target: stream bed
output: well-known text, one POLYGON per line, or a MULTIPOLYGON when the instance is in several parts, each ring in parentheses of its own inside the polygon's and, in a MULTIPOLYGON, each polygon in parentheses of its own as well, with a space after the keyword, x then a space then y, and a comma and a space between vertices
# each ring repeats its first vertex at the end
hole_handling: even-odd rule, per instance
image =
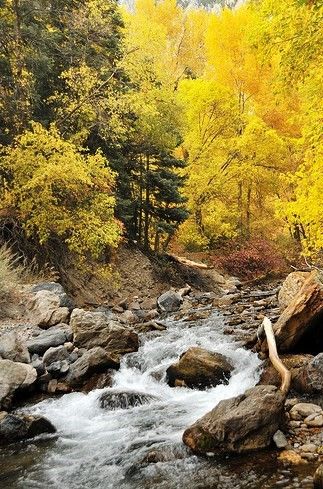
POLYGON ((222 316, 214 310, 209 318, 192 323, 182 320, 166 319, 167 330, 142 336, 139 351, 124 357, 119 371, 115 373, 112 387, 93 391, 88 394, 77 392, 43 401, 29 408, 30 412, 47 417, 59 431, 56 438, 45 438, 15 445, 0 450, 0 489, 7 489, 162 489, 190 488, 195 489, 229 489, 312 488, 311 481, 307 479, 306 467, 292 469, 279 466, 274 452, 267 451, 242 457, 235 457, 203 459, 192 455, 181 442, 184 429, 215 406, 221 400, 238 395, 256 384, 259 377, 261 363, 256 354, 242 348, 223 333, 224 323, 222 316), (222 385, 203 391, 169 387, 165 380, 165 371, 179 356, 191 346, 197 346, 224 354, 235 367, 228 385, 222 385), (126 409, 109 410, 100 407, 99 398, 106 391, 139 392, 153 397, 149 403, 126 409))

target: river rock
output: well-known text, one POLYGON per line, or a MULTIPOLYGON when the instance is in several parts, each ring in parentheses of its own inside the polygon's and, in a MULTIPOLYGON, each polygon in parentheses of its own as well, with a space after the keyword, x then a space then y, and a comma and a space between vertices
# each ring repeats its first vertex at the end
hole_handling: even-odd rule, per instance
POLYGON ((113 410, 118 409, 126 409, 150 403, 151 401, 156 400, 156 397, 152 395, 146 393, 142 393, 134 391, 120 391, 112 390, 103 393, 98 400, 101 408, 113 410))
MULTIPOLYGON (((323 289, 322 276, 320 272, 316 270, 309 274, 302 287, 281 315, 273 328, 277 345, 280 352, 292 352, 298 349, 308 351, 320 351, 323 345, 323 333, 322 335, 323 322, 322 318, 323 312, 323 289)), ((265 339, 261 345, 262 352, 267 350, 267 343, 265 339)))
POLYGON ((322 408, 318 405, 311 403, 306 403, 302 402, 296 404, 292 407, 290 411, 290 415, 291 419, 297 420, 301 420, 303 418, 307 418, 308 416, 315 415, 321 415, 322 413, 322 408))
POLYGON ((183 442, 196 454, 218 453, 242 453, 268 447, 283 420, 284 414, 284 395, 274 386, 257 386, 248 390, 242 395, 222 401, 210 412, 197 421, 183 433, 183 442))
POLYGON ((281 288, 278 294, 278 299, 279 305, 281 310, 283 310, 290 304, 301 289, 311 272, 296 271, 289 274, 283 283, 281 288))
POLYGON ((57 324, 66 322, 70 314, 69 307, 61 307, 61 297, 54 292, 47 290, 40 290, 36 292, 30 302, 29 308, 31 317, 39 327, 46 329, 57 324))
POLYGON ((62 323, 48 329, 50 330, 42 331, 36 336, 31 337, 27 342, 27 347, 30 353, 36 353, 41 355, 47 350, 51 347, 55 347, 63 344, 66 342, 71 340, 73 336, 71 327, 66 324, 62 323))
POLYGON ((86 311, 82 309, 74 309, 71 316, 70 324, 72 328, 74 336, 74 344, 79 347, 91 348, 99 346, 114 354, 123 354, 133 352, 138 350, 139 344, 138 335, 131 328, 122 326, 116 321, 110 318, 103 312, 98 312, 86 311))
POLYGON ((2 334, 0 337, 0 358, 11 360, 16 362, 25 363, 30 363, 30 355, 25 343, 22 342, 15 331, 10 331, 12 332, 2 334))
POLYGON ((157 305, 159 309, 163 312, 176 312, 181 306, 183 301, 183 297, 177 292, 172 290, 169 290, 158 297, 157 301, 157 305))
POLYGON ((314 474, 313 480, 314 488, 315 489, 323 489, 323 464, 321 464, 317 469, 314 474))
POLYGON ((301 369, 299 369, 295 375, 294 384, 295 389, 302 393, 312 394, 317 393, 323 393, 323 353, 321 353, 316 356, 311 358, 301 369))
POLYGON ((30 415, 19 413, 8 413, 3 410, 0 414, 0 445, 2 445, 37 436, 44 433, 55 433, 56 431, 55 427, 44 417, 36 415, 30 415))
POLYGON ((177 381, 184 382, 186 386, 193 388, 198 388, 202 389, 208 387, 217 385, 221 383, 227 383, 233 368, 225 356, 219 353, 211 352, 198 347, 192 347, 180 356, 179 361, 169 367, 166 372, 168 384, 172 387, 174 387, 177 381))
POLYGON ((73 363, 69 366, 69 371, 65 379, 66 383, 72 386, 81 386, 85 380, 95 373, 105 371, 110 368, 115 369, 119 368, 119 363, 118 359, 109 354, 101 347, 95 347, 86 352, 73 363))
POLYGON ((8 408, 10 405, 14 394, 20 390, 29 388, 37 380, 37 372, 31 365, 23 363, 15 362, 9 360, 0 360, 0 408, 8 408))
MULTIPOLYGON (((285 366, 291 373, 291 386, 299 392, 305 392, 299 389, 299 384, 296 380, 302 368, 308 365, 311 360, 313 359, 313 355, 294 354, 296 355, 288 354, 280 355, 280 359, 285 366)), ((281 378, 279 374, 272 364, 268 358, 264 363, 262 373, 260 377, 259 384, 264 385, 276 385, 277 387, 281 385, 281 378)))
POLYGON ((60 304, 59 302, 60 307, 66 307, 70 310, 72 310, 74 306, 73 301, 69 298, 61 284, 54 282, 43 282, 45 283, 40 283, 32 287, 32 293, 36 293, 43 290, 51 292, 58 296, 60 300, 60 304))
POLYGON ((50 347, 45 353, 43 357, 43 363, 47 366, 53 363, 54 362, 66 360, 69 358, 69 353, 65 347, 65 346, 61 345, 60 346, 54 347, 50 347))
POLYGON ((277 448, 285 448, 288 444, 288 442, 285 435, 284 434, 281 430, 277 430, 275 434, 273 436, 273 440, 277 448))

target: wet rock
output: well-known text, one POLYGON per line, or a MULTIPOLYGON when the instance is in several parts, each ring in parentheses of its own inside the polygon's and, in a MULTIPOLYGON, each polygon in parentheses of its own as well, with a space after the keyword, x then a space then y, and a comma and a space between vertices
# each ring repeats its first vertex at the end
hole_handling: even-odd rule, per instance
MULTIPOLYGON (((283 352, 295 351, 300 344, 303 349, 307 345, 311 345, 312 351, 320 347, 323 337, 322 333, 323 321, 319 319, 323 312, 323 286, 321 273, 315 270, 308 277, 305 281, 302 287, 296 295, 293 300, 283 312, 275 324, 273 328, 278 349, 283 352)), ((265 339, 261 344, 262 351, 267 350, 267 343, 265 339)))
POLYGON ((284 412, 284 395, 274 386, 257 386, 248 390, 242 395, 222 401, 210 412, 205 415, 184 432, 183 441, 194 453, 202 454, 213 453, 242 453, 268 447, 283 420, 284 412))
POLYGON ((41 416, 23 414, 21 413, 8 413, 3 410, 0 414, 0 444, 3 445, 37 436, 46 433, 55 433, 56 431, 55 427, 45 418, 41 416))
POLYGON ((314 488, 315 489, 323 489, 323 464, 321 464, 317 469, 314 474, 313 480, 314 488))
POLYGON ((301 289, 311 272, 303 272, 297 271, 289 274, 283 283, 281 288, 278 294, 278 300, 281 310, 283 310, 290 304, 301 289))
POLYGON ((37 378, 37 371, 29 364, 14 362, 10 360, 0 360, 0 408, 7 408, 10 406, 13 396, 18 392, 22 390, 27 389, 34 384, 37 378))
POLYGON ((118 322, 111 319, 103 312, 96 312, 86 311, 82 309, 74 309, 71 316, 70 324, 72 328, 74 336, 74 344, 79 347, 92 348, 97 346, 105 349, 109 352, 116 354, 123 354, 137 351, 139 346, 138 335, 132 329, 121 326, 118 322))
POLYGON ((95 347, 87 351, 71 365, 65 380, 68 384, 74 387, 81 386, 87 378, 88 379, 93 374, 97 372, 101 372, 110 368, 115 369, 119 368, 119 361, 100 347, 95 347))
POLYGON ((116 391, 114 390, 105 392, 100 396, 99 401, 100 407, 107 409, 113 410, 118 409, 126 409, 150 403, 151 401, 156 400, 156 397, 152 395, 146 393, 142 393, 134 391, 116 391))
POLYGON ((115 371, 111 369, 110 369, 105 372, 93 374, 89 379, 85 381, 82 387, 82 391, 87 392, 89 392, 95 389, 102 389, 108 387, 112 387, 113 381, 113 376, 115 371))
POLYGON ((157 305, 159 309, 163 312, 176 312, 181 307, 183 300, 183 298, 179 293, 172 290, 170 290, 158 297, 157 301, 157 305))
POLYGON ((285 448, 288 444, 288 442, 285 435, 284 434, 281 430, 277 430, 275 434, 273 436, 273 440, 277 448, 285 448))
POLYGON ((44 329, 48 329, 50 327, 67 321, 70 313, 69 308, 60 306, 61 302, 60 296, 55 293, 48 290, 40 290, 35 293, 32 299, 31 299, 29 307, 31 316, 35 321, 38 326, 44 329))
POLYGON ((168 384, 172 387, 175 386, 176 381, 180 381, 184 382, 186 386, 193 388, 198 388, 202 389, 208 387, 217 385, 221 383, 227 383, 233 368, 225 356, 196 347, 192 347, 186 352, 181 355, 179 361, 169 367, 166 372, 168 384))
POLYGON ((44 354, 43 359, 43 363, 47 366, 55 362, 66 360, 70 357, 69 353, 65 347, 65 346, 61 345, 60 346, 54 347, 50 347, 44 354))
POLYGON ((51 347, 59 346, 72 339, 72 331, 70 327, 66 324, 59 324, 45 331, 41 331, 38 335, 29 339, 26 343, 28 349, 30 353, 36 353, 41 355, 47 350, 51 347))
POLYGON ((11 360, 16 362, 25 363, 30 363, 30 355, 25 343, 22 342, 15 331, 10 331, 12 332, 5 333, 0 336, 0 358, 11 360))

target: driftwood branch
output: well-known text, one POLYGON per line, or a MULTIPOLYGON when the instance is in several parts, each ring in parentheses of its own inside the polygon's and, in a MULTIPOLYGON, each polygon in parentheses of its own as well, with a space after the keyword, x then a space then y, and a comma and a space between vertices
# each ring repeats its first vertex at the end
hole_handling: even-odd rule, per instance
POLYGON ((278 356, 275 338, 271 322, 266 316, 263 321, 263 326, 267 341, 269 353, 269 357, 274 367, 278 372, 281 375, 282 381, 280 389, 285 396, 288 392, 290 387, 291 379, 291 375, 290 371, 286 368, 278 356))
POLYGON ((170 254, 170 256, 178 262, 184 265, 191 267, 202 269, 210 269, 214 267, 212 267, 202 263, 195 262, 186 258, 173 255, 174 254, 170 254))

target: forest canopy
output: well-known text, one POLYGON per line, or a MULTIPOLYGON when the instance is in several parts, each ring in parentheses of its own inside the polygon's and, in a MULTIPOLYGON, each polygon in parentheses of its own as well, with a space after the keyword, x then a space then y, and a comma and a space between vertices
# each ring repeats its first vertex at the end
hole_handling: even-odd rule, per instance
POLYGON ((163 250, 174 241, 188 250, 214 250, 231 240, 243 242, 261 238, 275 242, 281 249, 296 245, 304 255, 317 255, 323 247, 322 74, 322 27, 323 7, 319 0, 252 0, 244 2, 224 2, 193 4, 171 0, 137 0, 133 6, 120 5, 114 0, 1 0, 0 5, 0 130, 1 228, 2 238, 16 239, 16 228, 40 250, 57 240, 82 259, 86 257, 103 261, 125 236, 146 249, 163 250))

